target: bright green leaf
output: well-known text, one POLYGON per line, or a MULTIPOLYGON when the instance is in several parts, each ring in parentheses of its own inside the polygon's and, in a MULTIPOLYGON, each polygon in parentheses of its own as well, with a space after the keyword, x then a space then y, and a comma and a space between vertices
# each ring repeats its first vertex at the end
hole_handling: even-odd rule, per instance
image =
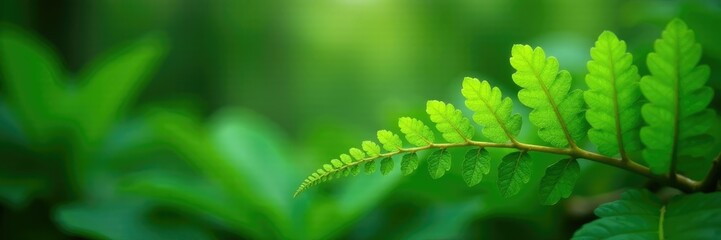
POLYGON ((544 176, 541 180, 539 193, 542 205, 553 205, 563 198, 567 198, 572 192, 580 173, 580 168, 576 159, 564 159, 553 164, 547 168, 544 176))
POLYGON ((366 157, 364 152, 362 150, 355 148, 351 148, 349 151, 350 155, 355 159, 357 160, 361 160, 365 158, 366 157))
POLYGON ((519 133, 522 125, 522 120, 520 114, 512 114, 513 102, 509 97, 503 98, 500 89, 496 87, 491 88, 490 84, 486 81, 480 82, 478 79, 466 77, 463 82, 462 94, 466 99, 465 103, 468 108, 474 111, 473 120, 484 128, 482 130, 483 135, 492 141, 500 143, 508 141, 519 133))
POLYGON ((363 141, 362 144, 362 149, 366 152, 368 156, 373 157, 374 157, 378 156, 381 152, 380 146, 374 142, 370 141, 363 141))
POLYGON ((701 46, 695 42, 694 32, 688 28, 683 21, 676 19, 670 22, 662 34, 662 38, 656 41, 654 45, 654 52, 648 54, 647 63, 651 75, 644 76, 640 82, 640 89, 648 101, 642 108, 642 115, 647 124, 641 130, 640 136, 646 147, 643 152, 644 158, 654 173, 660 174, 670 171, 672 159, 677 159, 683 156, 700 156, 704 154, 713 142, 711 136, 707 134, 716 113, 707 107, 715 94, 711 88, 705 85, 709 77, 710 71, 707 65, 697 66, 701 56, 701 46))
POLYGON ((424 146, 432 144, 435 140, 434 134, 428 126, 427 126, 421 121, 417 119, 408 117, 403 117, 398 120, 398 125, 402 133, 404 133, 406 138, 408 142, 416 146, 424 146))
POLYGON ((450 170, 451 164, 451 154, 445 149, 441 149, 432 153, 428 158, 428 168, 431 178, 436 179, 440 178, 444 175, 446 171, 450 170))
POLYGON ((441 132, 444 139, 449 142, 456 143, 464 142, 471 139, 474 134, 474 128, 470 124, 469 120, 463 116, 462 112, 454 107, 452 104, 447 104, 440 101, 432 100, 427 102, 427 106, 426 111, 429 115, 432 122, 436 123, 436 128, 441 132))
POLYGON ((390 131, 384 130, 379 130, 377 133, 377 137, 379 141, 383 146, 384 149, 390 152, 395 151, 396 151, 402 148, 402 141, 398 135, 390 131))
POLYGON ((538 134, 541 139, 556 147, 564 147, 569 145, 569 140, 578 142, 585 136, 588 126, 584 116, 584 105, 583 94, 581 90, 569 91, 572 83, 570 72, 564 70, 559 72, 559 64, 555 57, 546 58, 544 51, 539 47, 533 49, 527 45, 514 45, 512 51, 511 64, 516 71, 512 76, 515 83, 523 88, 518 93, 519 101, 534 110, 529 114, 529 120, 539 128, 538 134))
POLYGON ((353 162, 353 160, 350 155, 346 154, 341 154, 340 157, 341 161, 346 165, 347 165, 353 162))
POLYGON ((498 186, 502 196, 508 198, 518 193, 523 185, 529 182, 531 171, 531 159, 527 152, 514 152, 504 156, 498 168, 498 186))
POLYGON ((719 237, 721 222, 721 192, 716 192, 707 194, 699 193, 688 195, 680 195, 673 198, 666 204, 662 204, 658 198, 646 190, 630 190, 623 193, 620 200, 604 204, 597 208, 594 213, 601 218, 585 225, 574 234, 573 239, 583 240, 588 239, 628 239, 632 237, 636 239, 715 239, 719 237))
POLYGON ((479 148, 477 149, 472 149, 467 152, 463 164, 463 177, 468 186, 473 186, 479 183, 484 175, 490 173, 490 159, 489 152, 483 148, 479 148))
POLYGON ((626 51, 626 42, 619 40, 613 32, 605 31, 599 37, 591 51, 592 61, 588 62, 587 67, 589 72, 586 76, 586 82, 589 87, 588 91, 584 92, 584 98, 589 107, 586 113, 586 118, 592 127, 588 132, 589 139, 598 146, 599 152, 605 155, 612 156, 621 153, 625 158, 625 153, 642 149, 639 134, 642 121, 640 114, 640 107, 641 93, 638 86, 639 76, 637 68, 633 63, 633 56, 626 51))
POLYGON ((411 153, 404 155, 402 158, 401 165, 401 169, 402 173, 406 176, 411 174, 412 173, 417 169, 419 165, 419 161, 418 157, 416 153, 411 153))

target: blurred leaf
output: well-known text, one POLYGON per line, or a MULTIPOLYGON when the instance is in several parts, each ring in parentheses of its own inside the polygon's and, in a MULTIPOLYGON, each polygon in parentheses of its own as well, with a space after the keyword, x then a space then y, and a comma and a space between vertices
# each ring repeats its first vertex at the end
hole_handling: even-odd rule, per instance
POLYGON ((394 166, 394 162, 392 158, 388 157, 386 158, 385 158, 381 161, 381 165, 380 166, 382 175, 386 175, 390 173, 393 170, 394 166))
POLYGON ((405 155, 402 157, 401 166, 401 170, 404 176, 405 175, 409 175, 415 171, 418 167, 419 163, 419 159, 417 153, 413 152, 415 153, 410 153, 405 155))
POLYGON ((69 100, 63 84, 64 75, 57 57, 49 47, 29 34, 7 25, 0 25, 0 67, 8 96, 8 101, 20 118, 26 133, 32 140, 44 143, 49 140, 53 134, 57 134, 59 123, 64 115, 69 100))
POLYGON ((89 65, 80 76, 80 85, 77 97, 72 104, 76 120, 83 127, 85 137, 90 140, 96 140, 103 136, 114 120, 118 118, 118 114, 127 107, 128 102, 134 97, 148 79, 166 52, 166 40, 160 36, 154 35, 138 40, 115 51, 89 65), (87 113, 87 109, 93 109, 92 114, 87 113))
POLYGON ((706 194, 700 193, 676 196, 666 204, 662 204, 658 198, 646 190, 630 190, 622 194, 621 199, 613 202, 602 205, 593 212, 601 218, 585 225, 573 235, 573 239, 623 239, 632 236, 638 239, 714 239, 719 236, 721 223, 721 193, 717 192, 706 194))
POLYGON ((90 236, 94 238, 107 239, 129 240, 142 239, 213 239, 211 235, 195 226, 190 225, 174 219, 168 219, 167 222, 152 221, 146 214, 150 206, 149 204, 132 199, 116 199, 118 200, 99 203, 89 204, 76 204, 66 205, 57 209, 55 217, 57 221, 64 230, 85 236, 90 236))

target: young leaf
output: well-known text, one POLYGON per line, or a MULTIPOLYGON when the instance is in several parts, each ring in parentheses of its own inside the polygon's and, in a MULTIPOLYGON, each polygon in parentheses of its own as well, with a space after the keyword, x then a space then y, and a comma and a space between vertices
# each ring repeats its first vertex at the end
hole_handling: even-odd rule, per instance
POLYGON ((386 157, 388 158, 384 158, 381 162, 381 164, 380 166, 382 175, 386 175, 390 173, 393 169, 394 167, 394 163, 391 157, 386 157))
POLYGON ((341 154, 340 157, 341 161, 346 165, 347 165, 353 162, 352 157, 347 154, 341 154))
POLYGON ((520 114, 512 114, 513 102, 509 97, 503 98, 500 89, 496 87, 491 88, 490 84, 486 81, 480 82, 478 79, 466 77, 463 82, 462 94, 466 98, 465 105, 470 109, 474 111, 473 120, 483 127, 482 132, 491 141, 500 143, 509 141, 517 135, 520 131, 522 123, 520 114))
POLYGON ((713 90, 705 85, 710 75, 708 66, 697 66, 701 56, 701 46, 695 42, 694 32, 688 28, 683 21, 676 19, 670 22, 662 34, 662 38, 656 41, 654 45, 654 51, 648 55, 647 64, 651 75, 644 76, 640 82, 640 89, 648 101, 642 108, 642 116, 648 125, 641 128, 640 137, 646 147, 643 152, 643 156, 653 172, 659 174, 672 171, 676 168, 675 160, 682 156, 702 156, 713 142, 711 138, 707 133, 711 125, 711 121, 715 114, 713 110, 707 108, 713 96, 713 90))
POLYGON ((626 239, 632 237, 636 239, 716 239, 719 235, 719 226, 721 226, 721 192, 716 192, 707 194, 699 193, 688 195, 679 195, 670 200, 666 205, 662 204, 658 198, 646 190, 630 190, 623 193, 620 200, 604 204, 597 208, 594 213, 601 218, 585 225, 574 234, 573 239, 626 239))
POLYGON ((378 156, 381 152, 380 146, 378 146, 375 142, 369 141, 363 141, 362 144, 362 149, 366 152, 368 156, 373 157, 374 157, 378 156))
POLYGON ((452 143, 461 143, 471 139, 474 133, 474 129, 470 124, 469 120, 463 116, 462 112, 454 107, 452 104, 447 104, 440 101, 432 100, 427 102, 427 106, 426 111, 429 115, 432 122, 436 123, 436 128, 441 132, 444 139, 452 143))
POLYGON ((401 170, 404 176, 410 175, 413 172, 417 169, 419 164, 419 160, 417 154, 415 153, 410 153, 408 154, 407 154, 402 157, 401 166, 401 170))
POLYGON ((398 135, 390 131, 384 130, 379 130, 377 133, 377 137, 379 141, 383 146, 384 149, 390 152, 400 150, 402 147, 402 141, 398 135))
POLYGON ((443 176, 446 171, 450 170, 451 164, 451 154, 445 149, 441 149, 432 153, 428 158, 428 168, 430 175, 432 179, 437 179, 443 176))
POLYGON ((374 161, 370 161, 365 164, 365 170, 366 174, 372 174, 376 171, 375 160, 374 161))
POLYGON ((585 136, 588 126, 584 116, 584 104, 582 90, 576 90, 569 92, 571 85, 571 75, 566 70, 558 72, 559 64, 555 57, 546 58, 544 51, 539 47, 533 49, 527 45, 514 45, 512 51, 511 64, 516 71, 512 76, 515 83, 523 88, 518 94, 519 101, 534 110, 529 114, 529 120, 539 128, 538 134, 541 139, 556 147, 575 146, 575 142, 579 141, 585 136))
POLYGON ((473 186, 479 183, 484 175, 490 173, 490 161, 489 152, 483 148, 476 149, 472 149, 467 152, 463 164, 463 177, 465 181, 469 187, 473 186))
POLYGON ((586 118, 592 127, 588 132, 589 140, 597 145, 600 153, 610 156, 620 153, 622 157, 626 159, 626 152, 640 150, 641 146, 639 133, 642 122, 640 115, 640 106, 641 95, 638 84, 640 78, 637 68, 633 63, 632 55, 626 51, 626 43, 618 39, 612 32, 604 31, 599 37, 591 51, 592 60, 587 63, 588 72, 585 79, 590 89, 584 93, 584 98, 589 108, 586 113, 586 118))
POLYGON ((421 121, 417 119, 408 117, 403 117, 398 120, 398 125, 402 133, 404 133, 408 142, 416 146, 424 146, 432 144, 434 142, 435 138, 434 134, 428 126, 427 126, 421 121))
POLYGON ((531 165, 532 163, 530 157, 527 152, 513 152, 503 157, 502 161, 499 166, 498 173, 498 185, 501 195, 507 198, 517 194, 520 190, 522 185, 528 183, 530 179, 531 169, 531 165))
POLYGON ((361 160, 365 158, 366 157, 365 153, 361 150, 357 148, 351 148, 349 151, 350 155, 355 159, 357 160, 361 160))
POLYGON ((558 202, 562 198, 567 198, 572 192, 580 173, 580 169, 578 163, 575 159, 564 159, 553 164, 547 168, 544 177, 541 179, 539 195, 540 195, 542 204, 547 205, 553 205, 558 202))

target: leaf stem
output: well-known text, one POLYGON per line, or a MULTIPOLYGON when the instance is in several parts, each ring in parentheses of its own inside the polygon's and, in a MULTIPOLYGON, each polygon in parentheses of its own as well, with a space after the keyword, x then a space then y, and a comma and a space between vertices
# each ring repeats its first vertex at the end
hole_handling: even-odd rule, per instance
MULTIPOLYGON (((518 149, 523 152, 540 152, 568 156, 575 159, 581 158, 623 169, 639 174, 665 185, 673 187, 685 192, 693 192, 698 191, 701 185, 699 182, 679 174, 675 174, 675 181, 668 175, 657 175, 652 173, 649 168, 632 161, 622 161, 621 159, 606 156, 578 148, 559 148, 518 142, 516 143, 498 143, 468 140, 469 141, 458 143, 436 143, 425 146, 408 148, 401 148, 396 151, 381 154, 356 161, 340 167, 320 175, 315 182, 334 173, 344 170, 344 169, 372 161, 381 158, 392 157, 399 154, 406 153, 411 153, 431 149, 444 149, 460 147, 502 148, 518 149)), ((306 188, 302 188, 294 194, 297 195, 306 188)), ((718 163, 719 158, 714 162, 718 163)), ((312 184, 307 186, 309 188, 312 184)))
POLYGON ((714 160, 710 169, 707 175, 703 181, 699 185, 699 190, 705 192, 712 192, 716 190, 718 182, 721 177, 721 153, 718 154, 714 160))

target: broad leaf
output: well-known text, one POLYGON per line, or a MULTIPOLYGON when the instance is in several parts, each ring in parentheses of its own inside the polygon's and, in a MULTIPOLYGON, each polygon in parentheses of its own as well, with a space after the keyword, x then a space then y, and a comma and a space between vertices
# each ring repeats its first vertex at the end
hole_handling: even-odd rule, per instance
POLYGON ((418 167, 419 163, 419 161, 418 157, 416 153, 411 153, 407 154, 402 157, 401 166, 401 170, 404 176, 405 175, 409 175, 415 171, 418 167))
POLYGON ((366 163, 364 169, 366 174, 371 174, 375 172, 376 170, 376 163, 375 159, 374 161, 370 161, 366 163))
POLYGON ((502 161, 498 168, 498 186, 502 196, 508 198, 518 193, 523 185, 529 182, 531 171, 531 165, 532 163, 530 157, 527 152, 513 152, 503 157, 502 161))
POLYGON ((474 111, 473 120, 484 128, 482 130, 483 135, 492 141, 500 143, 508 141, 519 133, 522 125, 522 120, 520 114, 512 114, 513 102, 509 97, 503 98, 500 89, 496 87, 491 88, 490 84, 486 81, 481 82, 477 79, 468 77, 464 79, 462 93, 466 99, 465 104, 468 108, 474 111))
POLYGON ((541 180, 539 193, 542 205, 552 205, 557 203, 560 199, 569 197, 572 192, 580 173, 580 169, 577 160, 573 159, 564 159, 553 164, 547 168, 544 176, 541 180))
POLYGON ((482 177, 490 172, 490 161, 489 152, 483 148, 476 149, 472 149, 467 152, 463 164, 463 176, 464 180, 469 187, 477 184, 481 181, 482 177))
POLYGON ((640 114, 640 105, 641 95, 638 84, 640 78, 637 68, 633 63, 632 55, 626 51, 626 42, 619 40, 613 32, 605 31, 599 37, 591 51, 592 61, 588 62, 587 67, 589 72, 586 76, 586 82, 589 87, 588 91, 584 92, 584 98, 589 107, 586 113, 586 118, 592 127, 588 132, 589 140, 597 145, 599 152, 605 155, 612 156, 620 153, 624 157, 629 152, 642 149, 639 134, 642 121, 640 114))
POLYGON ((417 119, 408 117, 403 117, 398 120, 398 125, 402 133, 404 133, 408 142, 416 146, 424 146, 432 144, 435 140, 434 134, 428 126, 427 126, 421 121, 417 119))
POLYGON ((451 160, 452 158, 450 153, 446 149, 442 149, 434 152, 429 156, 427 161, 428 163, 428 168, 431 178, 436 179, 440 178, 444 175, 446 171, 450 170, 451 164, 451 160))
POLYGON ((646 147, 643 152, 643 156, 653 172, 658 174, 670 171, 673 159, 678 159, 682 156, 689 156, 693 157, 703 155, 713 142, 712 137, 707 134, 715 112, 707 107, 713 97, 714 91, 705 85, 709 77, 710 71, 708 66, 697 66, 701 56, 701 46, 695 42, 694 32, 687 28, 686 24, 680 20, 676 19, 670 22, 662 34, 662 38, 656 41, 654 45, 654 51, 648 55, 647 64, 651 75, 645 76, 641 79, 640 86, 641 91, 648 101, 642 108, 642 115, 647 124, 641 129, 640 136, 646 147))
POLYGON ((514 45, 512 51, 511 64, 516 71, 512 76, 515 83, 523 88, 518 93, 519 101, 534 110, 529 114, 529 120, 539 128, 538 134, 541 139, 557 147, 564 147, 569 145, 569 141, 580 141, 585 136, 588 126, 584 116, 584 104, 582 90, 569 91, 572 83, 570 72, 564 70, 559 72, 559 64, 555 57, 546 58, 544 51, 539 47, 533 49, 527 45, 514 45))
POLYGON ((662 204, 658 198, 646 190, 630 190, 622 194, 620 200, 604 204, 597 208, 594 213, 601 218, 585 225, 573 235, 573 239, 704 239, 717 239, 721 232, 721 192, 716 192, 708 194, 699 193, 688 195, 680 195, 673 198, 666 204, 662 204))
POLYGON ((363 141, 362 144, 362 148, 366 153, 368 156, 373 157, 378 156, 381 152, 380 146, 374 142, 370 141, 363 141))
POLYGON ((449 142, 454 143, 460 143, 471 139, 474 134, 474 128, 470 125, 470 121, 464 117, 461 111, 457 109, 451 104, 447 104, 440 101, 432 100, 427 102, 427 106, 426 111, 429 115, 432 122, 436 123, 436 128, 441 132, 444 139, 449 142))

